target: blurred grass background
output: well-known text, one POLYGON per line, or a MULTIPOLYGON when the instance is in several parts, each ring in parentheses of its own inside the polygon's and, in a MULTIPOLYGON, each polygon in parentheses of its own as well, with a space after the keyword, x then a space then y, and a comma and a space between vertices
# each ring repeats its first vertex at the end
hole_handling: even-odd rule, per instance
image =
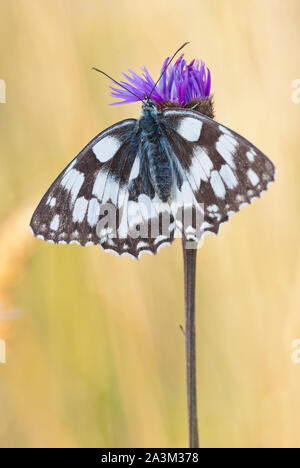
POLYGON ((206 447, 300 447, 300 366, 291 361, 291 342, 300 336, 300 273, 299 240, 300 223, 299 144, 300 105, 292 102, 292 81, 300 77, 300 5, 298 0, 189 0, 146 1, 48 0, 11 0, 1 3, 0 26, 0 76, 7 84, 7 104, 0 104, 1 139, 0 204, 0 337, 7 342, 7 364, 0 364, 0 447, 185 447, 187 442, 184 341, 179 325, 184 323, 181 245, 178 241, 155 257, 145 256, 138 262, 128 259, 119 259, 94 247, 54 246, 32 238, 28 229, 29 219, 39 199, 56 176, 81 148, 100 131, 118 120, 139 115, 141 105, 110 107, 109 82, 91 70, 92 65, 100 67, 118 79, 127 68, 137 70, 144 64, 157 77, 163 59, 186 40, 192 41, 185 51, 187 58, 203 58, 211 70, 217 120, 246 136, 267 154, 278 167, 278 180, 263 198, 234 217, 222 229, 218 238, 208 237, 198 253, 197 288, 199 416, 202 445, 206 447))

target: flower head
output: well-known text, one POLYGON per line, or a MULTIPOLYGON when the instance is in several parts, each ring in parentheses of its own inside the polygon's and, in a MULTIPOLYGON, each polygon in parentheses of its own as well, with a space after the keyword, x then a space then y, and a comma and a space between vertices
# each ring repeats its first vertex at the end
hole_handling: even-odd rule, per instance
MULTIPOLYGON (((174 64, 170 64, 157 85, 151 95, 151 99, 159 106, 169 103, 183 107, 187 105, 191 102, 196 102, 204 98, 210 98, 211 78, 210 71, 205 65, 203 61, 193 60, 188 64, 184 59, 183 53, 174 64)), ((112 104, 124 104, 137 101, 144 98, 148 97, 156 82, 152 78, 145 66, 141 77, 130 69, 129 71, 131 75, 123 74, 127 81, 121 81, 120 83, 133 92, 136 96, 122 88, 122 89, 111 87, 112 91, 111 96, 123 100, 112 104)), ((164 61, 161 72, 163 72, 170 58, 169 57, 164 61)))

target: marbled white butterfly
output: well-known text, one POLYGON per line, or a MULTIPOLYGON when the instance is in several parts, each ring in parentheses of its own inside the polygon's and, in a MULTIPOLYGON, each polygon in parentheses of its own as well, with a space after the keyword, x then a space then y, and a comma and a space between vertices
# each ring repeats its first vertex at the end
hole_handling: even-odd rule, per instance
POLYGON ((207 233, 217 234, 221 225, 227 221, 232 213, 239 211, 241 207, 252 202, 264 192, 274 180, 275 170, 271 161, 259 150, 246 139, 209 117, 210 113, 201 104, 184 108, 172 105, 158 106, 148 97, 143 100, 142 113, 139 119, 128 119, 115 124, 98 135, 85 147, 56 179, 44 196, 34 213, 30 225, 34 235, 49 242, 61 244, 100 245, 104 250, 137 258, 143 253, 156 253, 163 245, 168 245, 179 235, 197 241, 207 233))

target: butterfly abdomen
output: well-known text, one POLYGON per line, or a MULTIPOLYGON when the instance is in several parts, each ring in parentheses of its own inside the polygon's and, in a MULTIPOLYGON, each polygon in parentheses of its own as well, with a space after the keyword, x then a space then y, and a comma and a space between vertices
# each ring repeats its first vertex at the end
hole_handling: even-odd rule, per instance
POLYGON ((147 155, 151 182, 156 193, 161 201, 166 202, 170 198, 173 178, 172 165, 168 152, 168 148, 161 133, 158 121, 153 114, 149 112, 144 115, 141 121, 143 135, 142 144, 147 155))

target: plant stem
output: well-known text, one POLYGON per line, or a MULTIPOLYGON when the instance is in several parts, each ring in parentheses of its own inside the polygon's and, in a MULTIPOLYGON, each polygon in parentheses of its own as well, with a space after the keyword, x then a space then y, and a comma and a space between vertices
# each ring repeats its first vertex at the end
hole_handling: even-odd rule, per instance
POLYGON ((189 430, 189 438, 190 448, 199 448, 197 413, 197 389, 196 366, 196 353, 195 300, 195 285, 197 248, 187 248, 187 242, 184 238, 182 241, 183 250, 184 266, 185 302, 185 320, 186 324, 185 329, 186 355, 187 389, 188 410, 189 430))

